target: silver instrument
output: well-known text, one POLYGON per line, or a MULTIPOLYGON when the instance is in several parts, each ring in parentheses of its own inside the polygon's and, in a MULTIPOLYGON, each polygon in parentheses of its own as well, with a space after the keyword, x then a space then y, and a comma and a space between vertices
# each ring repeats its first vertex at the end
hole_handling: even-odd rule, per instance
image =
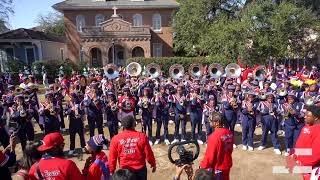
POLYGON ((161 70, 160 66, 159 65, 155 63, 150 63, 152 64, 148 64, 146 67, 146 72, 148 76, 152 79, 154 79, 160 76, 161 70))
POLYGON ((180 64, 176 64, 172 65, 169 69, 169 74, 171 78, 176 79, 180 79, 184 76, 185 70, 184 72, 184 67, 180 64))
POLYGON ((238 78, 241 74, 241 69, 239 65, 235 63, 231 63, 227 65, 225 69, 226 77, 233 78, 238 78))
POLYGON ((130 63, 128 66, 127 64, 126 71, 129 75, 133 77, 138 76, 141 74, 142 70, 142 68, 140 64, 136 62, 134 62, 130 63))
POLYGON ((195 63, 191 64, 188 71, 190 75, 194 78, 200 78, 202 76, 203 72, 203 66, 199 63, 195 63))
POLYGON ((116 65, 112 64, 110 64, 106 65, 103 69, 104 69, 104 73, 107 77, 109 79, 115 79, 119 77, 119 73, 117 69, 118 69, 116 65))
POLYGON ((225 73, 223 68, 220 64, 216 63, 214 63, 210 65, 208 69, 209 74, 211 78, 218 79, 225 73))
POLYGON ((259 65, 261 66, 256 67, 253 73, 255 79, 257 79, 259 81, 263 81, 265 79, 266 71, 266 67, 262 65, 259 65))

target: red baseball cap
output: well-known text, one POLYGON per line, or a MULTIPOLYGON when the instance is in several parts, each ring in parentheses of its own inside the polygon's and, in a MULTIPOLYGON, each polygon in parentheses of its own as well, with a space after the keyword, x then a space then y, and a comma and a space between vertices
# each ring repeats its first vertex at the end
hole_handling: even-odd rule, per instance
POLYGON ((44 137, 42 142, 44 143, 36 149, 38 149, 38 151, 45 151, 50 149, 57 145, 62 144, 64 143, 64 139, 61 133, 55 132, 57 133, 52 133, 48 134, 44 137))

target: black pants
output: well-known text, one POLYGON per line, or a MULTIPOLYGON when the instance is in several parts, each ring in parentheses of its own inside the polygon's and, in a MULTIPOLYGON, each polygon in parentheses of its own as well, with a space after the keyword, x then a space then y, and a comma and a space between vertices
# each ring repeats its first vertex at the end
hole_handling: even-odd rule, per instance
POLYGON ((21 146, 22 146, 22 150, 24 150, 26 145, 27 140, 29 141, 33 141, 34 139, 34 130, 33 126, 31 122, 25 122, 27 123, 23 125, 23 129, 22 127, 18 132, 17 135, 20 140, 21 146))
POLYGON ((145 167, 139 170, 133 170, 133 172, 136 176, 136 179, 139 180, 147 180, 147 168, 145 167))
POLYGON ((111 141, 112 137, 118 134, 118 123, 115 121, 107 121, 107 124, 110 135, 110 139, 111 141))
POLYGON ((103 118, 102 114, 99 114, 94 117, 92 117, 88 116, 88 123, 89 127, 90 137, 93 137, 94 136, 95 128, 97 127, 99 135, 100 134, 104 134, 103 131, 103 118))
POLYGON ((60 122, 60 126, 63 130, 65 128, 64 117, 63 111, 63 107, 61 103, 60 107, 61 111, 59 112, 60 120, 61 120, 60 122))
POLYGON ((9 145, 9 135, 4 127, 0 127, 0 142, 4 149, 5 148, 9 145))
POLYGON ((70 136, 70 150, 74 150, 75 148, 75 135, 77 134, 79 135, 81 148, 85 147, 84 129, 84 128, 83 124, 82 119, 72 119, 70 118, 69 130, 70 136))

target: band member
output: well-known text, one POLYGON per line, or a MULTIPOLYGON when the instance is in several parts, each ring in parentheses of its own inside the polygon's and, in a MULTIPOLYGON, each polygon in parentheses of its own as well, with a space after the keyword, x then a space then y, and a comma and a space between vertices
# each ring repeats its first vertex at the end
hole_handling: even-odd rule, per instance
POLYGON ((86 95, 84 100, 84 104, 86 108, 87 117, 88 121, 90 136, 91 137, 95 136, 94 135, 95 129, 97 126, 98 132, 99 134, 103 134, 103 107, 104 105, 100 98, 100 94, 98 92, 98 84, 94 83, 90 85, 90 90, 86 95))
POLYGON ((117 115, 119 110, 117 104, 116 98, 114 94, 112 94, 114 93, 109 91, 107 94, 106 110, 107 124, 108 129, 110 134, 110 139, 112 139, 112 137, 118 134, 118 115, 117 115))
POLYGON ((219 107, 217 105, 217 99, 214 95, 210 95, 208 98, 208 102, 204 105, 203 114, 204 121, 206 128, 206 143, 208 142, 208 138, 209 136, 213 131, 212 126, 210 124, 210 119, 213 113, 215 112, 219 112, 219 107))
POLYGON ((151 89, 148 87, 144 87, 143 92, 143 96, 139 98, 138 107, 141 109, 139 110, 142 118, 143 130, 145 133, 148 129, 148 135, 149 143, 152 147, 153 144, 152 139, 152 117, 153 107, 151 104, 151 100, 152 98, 151 93, 151 89))
POLYGON ((297 139, 304 125, 304 110, 303 112, 304 107, 303 103, 299 102, 297 102, 296 97, 294 93, 289 93, 287 99, 288 99, 287 103, 284 104, 283 112, 285 133, 285 143, 286 149, 285 156, 289 156, 290 152, 294 146, 297 139))
MULTIPOLYGON (((221 101, 223 109, 224 116, 225 116, 229 126, 229 128, 234 134, 234 130, 237 119, 238 103, 239 103, 237 99, 235 98, 234 94, 235 86, 233 85, 228 85, 226 94, 222 97, 221 101)), ((236 147, 236 145, 233 146, 236 147)))
POLYGON ((70 150, 68 154, 72 156, 75 148, 75 135, 78 134, 80 139, 80 144, 83 151, 85 146, 84 129, 83 117, 85 113, 83 104, 79 98, 75 93, 70 93, 70 97, 69 95, 70 100, 67 102, 65 114, 68 115, 69 123, 70 143, 70 150))
POLYGON ((175 124, 174 141, 171 143, 175 143, 180 141, 179 139, 179 135, 180 123, 181 125, 181 141, 186 141, 186 116, 187 108, 186 110, 187 103, 185 95, 183 93, 183 86, 179 86, 177 87, 177 91, 173 96, 173 105, 174 111, 175 117, 174 115, 175 120, 175 124))
POLYGON ((261 144, 258 149, 259 150, 264 150, 266 146, 266 142, 269 131, 271 132, 272 143, 274 147, 274 151, 275 153, 280 155, 281 153, 280 149, 280 145, 277 134, 278 128, 278 121, 276 118, 276 114, 278 113, 278 109, 277 105, 274 101, 274 96, 271 92, 264 94, 266 92, 262 92, 263 96, 260 93, 260 102, 257 108, 257 111, 260 112, 261 116, 262 130, 262 135, 261 144))
POLYGON ((61 129, 64 133, 65 129, 64 116, 63 112, 64 113, 62 109, 63 109, 63 101, 65 93, 62 92, 65 91, 64 87, 62 86, 58 86, 60 87, 55 87, 57 88, 55 92, 54 93, 54 99, 58 105, 60 110, 58 115, 60 122, 61 129))
POLYGON ((58 105, 55 103, 54 102, 54 98, 52 93, 48 92, 45 95, 45 102, 44 102, 40 104, 39 113, 42 118, 41 118, 39 123, 44 125, 44 130, 46 135, 47 134, 60 131, 60 124, 58 116, 59 110, 60 110, 58 105))
POLYGON ((254 92, 250 91, 249 91, 247 96, 244 101, 242 101, 241 109, 242 117, 242 149, 245 150, 253 151, 253 138, 256 125, 256 112, 257 104, 258 103, 254 102, 254 96, 255 96, 254 92))
POLYGON ((164 130, 164 141, 168 146, 170 143, 170 141, 168 139, 168 131, 169 113, 170 105, 169 98, 169 94, 166 92, 167 88, 163 85, 161 85, 160 88, 160 92, 155 95, 153 99, 154 105, 155 103, 156 113, 156 119, 157 123, 156 132, 156 140, 154 144, 159 144, 160 140, 160 133, 161 127, 163 124, 164 130))
POLYGON ((6 129, 6 114, 5 116, 6 112, 4 106, 5 102, 3 100, 2 98, 2 103, 0 100, 0 142, 4 149, 5 148, 9 145, 9 135, 6 129))
POLYGON ((124 95, 119 98, 118 102, 119 114, 119 118, 120 120, 125 117, 128 116, 134 116, 135 105, 136 101, 135 97, 131 94, 129 86, 125 86, 123 89, 123 91, 124 95))
POLYGON ((32 116, 31 112, 27 106, 24 100, 24 96, 20 95, 19 95, 15 97, 15 103, 10 109, 10 116, 11 120, 9 120, 18 124, 18 128, 17 135, 19 138, 21 143, 22 149, 23 151, 25 148, 27 140, 31 141, 34 140, 34 130, 33 125, 31 120, 32 116))
POLYGON ((191 123, 191 139, 194 140, 196 139, 195 134, 195 130, 197 126, 198 138, 197 136, 198 140, 197 140, 199 144, 203 144, 203 141, 201 140, 202 136, 202 118, 203 104, 202 99, 199 94, 200 92, 200 88, 198 87, 193 87, 193 88, 187 98, 189 102, 189 108, 191 123))

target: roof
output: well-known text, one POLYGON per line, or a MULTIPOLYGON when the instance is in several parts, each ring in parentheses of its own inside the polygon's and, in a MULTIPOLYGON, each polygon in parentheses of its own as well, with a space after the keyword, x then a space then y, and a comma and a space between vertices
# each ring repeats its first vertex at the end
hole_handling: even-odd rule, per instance
POLYGON ((175 9, 179 8, 179 4, 174 0, 139 0, 141 1, 135 0, 117 0, 113 1, 99 0, 68 0, 61 2, 54 5, 53 6, 54 9, 62 11, 65 10, 78 10, 99 9, 111 9, 114 7, 116 7, 120 9, 139 9, 143 8, 143 9, 164 8, 171 8, 175 9))
POLYGON ((56 37, 52 35, 47 34, 43 32, 30 29, 20 28, 19 29, 13 30, 0 34, 0 39, 20 39, 41 40, 57 42, 63 42, 64 44, 64 40, 62 38, 56 37))

